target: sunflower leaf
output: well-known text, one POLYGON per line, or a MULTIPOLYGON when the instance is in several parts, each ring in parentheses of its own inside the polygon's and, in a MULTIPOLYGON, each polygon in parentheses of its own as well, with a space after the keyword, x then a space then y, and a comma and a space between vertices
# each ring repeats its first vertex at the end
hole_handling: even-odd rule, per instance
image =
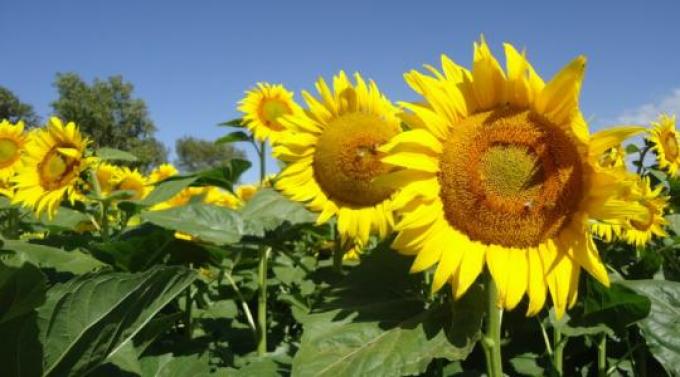
POLYGON ((310 223, 315 220, 315 216, 305 208, 302 204, 289 200, 273 189, 268 188, 264 188, 259 190, 247 203, 242 209, 241 212, 245 225, 245 234, 259 237, 263 237, 267 231, 271 231, 275 229, 286 222, 292 225, 306 223, 310 223))
POLYGON ((98 149, 97 149, 95 153, 97 157, 103 160, 110 161, 121 161, 134 162, 138 160, 136 156, 128 152, 113 148, 107 147, 103 147, 98 149))

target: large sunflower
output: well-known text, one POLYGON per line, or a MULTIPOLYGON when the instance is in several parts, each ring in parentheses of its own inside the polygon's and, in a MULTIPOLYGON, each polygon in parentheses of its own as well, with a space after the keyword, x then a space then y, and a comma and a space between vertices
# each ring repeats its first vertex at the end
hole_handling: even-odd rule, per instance
POLYGON ((13 124, 4 119, 0 124, 0 179, 7 179, 12 177, 19 166, 21 162, 21 156, 27 142, 27 136, 24 132, 24 124, 21 120, 17 124, 13 124))
POLYGON ((675 116, 661 115, 657 121, 652 123, 653 128, 650 131, 649 139, 652 143, 652 149, 656 152, 659 167, 668 171, 671 176, 677 176, 680 165, 680 147, 678 135, 675 125, 676 120, 675 116))
POLYGON ((535 314, 542 308, 549 291, 558 316, 575 303, 581 266, 606 286, 610 282, 589 230, 588 219, 599 219, 621 224, 632 216, 641 216, 645 211, 640 205, 616 199, 618 192, 630 184, 631 177, 622 169, 604 169, 596 163, 604 151, 621 143, 626 137, 642 131, 643 127, 630 127, 603 131, 591 136, 578 107, 578 100, 586 59, 579 56, 546 85, 523 56, 506 43, 507 69, 505 73, 483 40, 475 46, 472 72, 442 56, 443 73, 429 66, 434 77, 413 71, 405 75, 407 83, 425 99, 425 104, 402 104, 421 120, 412 124, 414 129, 401 134, 380 149, 388 154, 382 161, 396 168, 380 180, 402 188, 394 200, 401 217, 395 227, 400 232, 392 245, 402 253, 416 256, 411 270, 416 273, 436 265, 432 287, 435 292, 449 281, 456 299, 464 294, 486 265, 498 289, 498 306, 513 309, 526 293, 529 298, 528 315, 535 314))
POLYGON ((374 178, 385 173, 387 168, 380 160, 378 148, 401 131, 397 110, 380 92, 374 82, 366 82, 359 74, 355 75, 356 85, 352 84, 343 71, 333 78, 333 91, 322 78, 317 81, 316 87, 320 95, 319 100, 307 92, 302 92, 309 109, 282 118, 282 123, 291 131, 282 135, 274 146, 274 156, 287 163, 274 186, 295 201, 308 201, 310 209, 321 212, 316 222, 322 224, 336 214, 339 234, 346 240, 357 239, 362 245, 366 243, 372 230, 384 237, 393 225, 391 206, 394 189, 374 182, 374 178))
POLYGON ((274 85, 266 83, 258 83, 256 87, 246 92, 246 96, 243 100, 239 102, 238 110, 244 113, 244 122, 251 131, 256 139, 260 141, 264 141, 269 138, 272 143, 285 128, 281 123, 281 117, 299 111, 299 107, 295 102, 293 98, 293 93, 287 90, 281 85, 274 85))
POLYGON ((12 180, 16 185, 16 192, 13 199, 13 203, 20 203, 33 208, 38 216, 45 210, 51 218, 65 195, 70 201, 74 201, 78 194, 75 186, 79 183, 80 175, 91 163, 91 159, 84 156, 85 150, 89 141, 82 136, 73 122, 64 125, 59 118, 52 117, 44 128, 34 130, 26 147, 22 166, 18 168, 17 174, 12 180))

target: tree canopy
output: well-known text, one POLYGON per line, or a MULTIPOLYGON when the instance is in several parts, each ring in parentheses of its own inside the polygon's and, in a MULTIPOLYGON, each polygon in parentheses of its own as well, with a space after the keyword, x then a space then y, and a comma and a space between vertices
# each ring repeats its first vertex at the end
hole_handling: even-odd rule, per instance
POLYGON ((186 136, 176 140, 175 146, 175 150, 177 158, 175 163, 179 169, 185 172, 193 172, 214 167, 225 165, 232 159, 245 157, 244 153, 230 144, 216 144, 210 141, 188 136, 186 136))
POLYGON ((40 117, 35 114, 33 107, 29 104, 24 103, 9 89, 0 85, 0 120, 6 119, 13 123, 23 120, 26 126, 30 128, 39 126, 40 121, 40 117))
POLYGON ((63 119, 76 122, 80 129, 93 140, 95 147, 105 146, 127 151, 137 156, 138 161, 132 165, 146 170, 167 160, 167 151, 161 142, 154 137, 156 128, 149 116, 147 106, 143 100, 133 97, 133 85, 125 81, 122 76, 112 76, 105 80, 95 79, 92 84, 88 84, 78 75, 74 73, 57 74, 54 85, 58 92, 58 99, 51 103, 55 113, 63 119))

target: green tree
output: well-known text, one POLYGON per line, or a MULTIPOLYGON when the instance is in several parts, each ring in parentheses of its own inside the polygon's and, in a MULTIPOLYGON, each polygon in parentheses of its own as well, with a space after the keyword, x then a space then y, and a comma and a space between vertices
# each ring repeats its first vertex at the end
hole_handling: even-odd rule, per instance
POLYGON ((240 150, 229 144, 216 144, 213 142, 188 136, 176 140, 175 146, 175 150, 177 158, 175 162, 179 169, 185 172, 193 172, 224 165, 234 158, 244 158, 245 154, 240 150))
POLYGON ((12 91, 5 87, 0 86, 0 120, 6 119, 13 123, 23 120, 26 126, 30 128, 39 126, 40 121, 40 117, 35 114, 33 107, 29 104, 23 103, 12 91))
POLYGON ((146 104, 142 99, 133 97, 133 85, 125 81, 122 76, 112 76, 105 80, 96 79, 90 86, 74 73, 57 74, 54 85, 57 89, 59 98, 51 104, 56 114, 65 120, 76 122, 80 129, 92 139, 96 147, 106 146, 127 151, 137 156, 138 160, 133 166, 146 170, 167 160, 167 151, 163 144, 154 137, 156 128, 149 116, 146 104))

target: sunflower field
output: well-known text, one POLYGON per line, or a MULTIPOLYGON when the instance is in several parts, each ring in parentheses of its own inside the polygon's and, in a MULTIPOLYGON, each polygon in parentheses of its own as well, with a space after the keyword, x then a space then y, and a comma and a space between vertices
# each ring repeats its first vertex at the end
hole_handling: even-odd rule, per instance
POLYGON ((506 43, 503 68, 483 39, 475 44, 473 62, 468 69, 442 55, 441 63, 405 73, 403 77, 419 98, 416 102, 391 102, 371 79, 340 72, 329 82, 320 77, 313 90, 300 92, 301 103, 282 84, 256 83, 237 105, 243 117, 222 123, 225 133, 216 143, 243 143, 257 152, 257 161, 232 159, 230 165, 185 175, 168 163, 144 173, 128 167, 136 156, 112 148, 95 148, 73 121, 52 117, 41 127, 25 131, 23 122, 1 121, 0 130, 0 376, 475 376, 680 376, 680 143, 674 114, 661 114, 654 123, 617 125, 592 132, 578 105, 587 59, 579 56, 545 82, 523 53, 506 43), (248 169, 259 171, 259 182, 243 184, 239 176, 248 169), (277 168, 265 166, 270 153, 281 163, 277 168))

